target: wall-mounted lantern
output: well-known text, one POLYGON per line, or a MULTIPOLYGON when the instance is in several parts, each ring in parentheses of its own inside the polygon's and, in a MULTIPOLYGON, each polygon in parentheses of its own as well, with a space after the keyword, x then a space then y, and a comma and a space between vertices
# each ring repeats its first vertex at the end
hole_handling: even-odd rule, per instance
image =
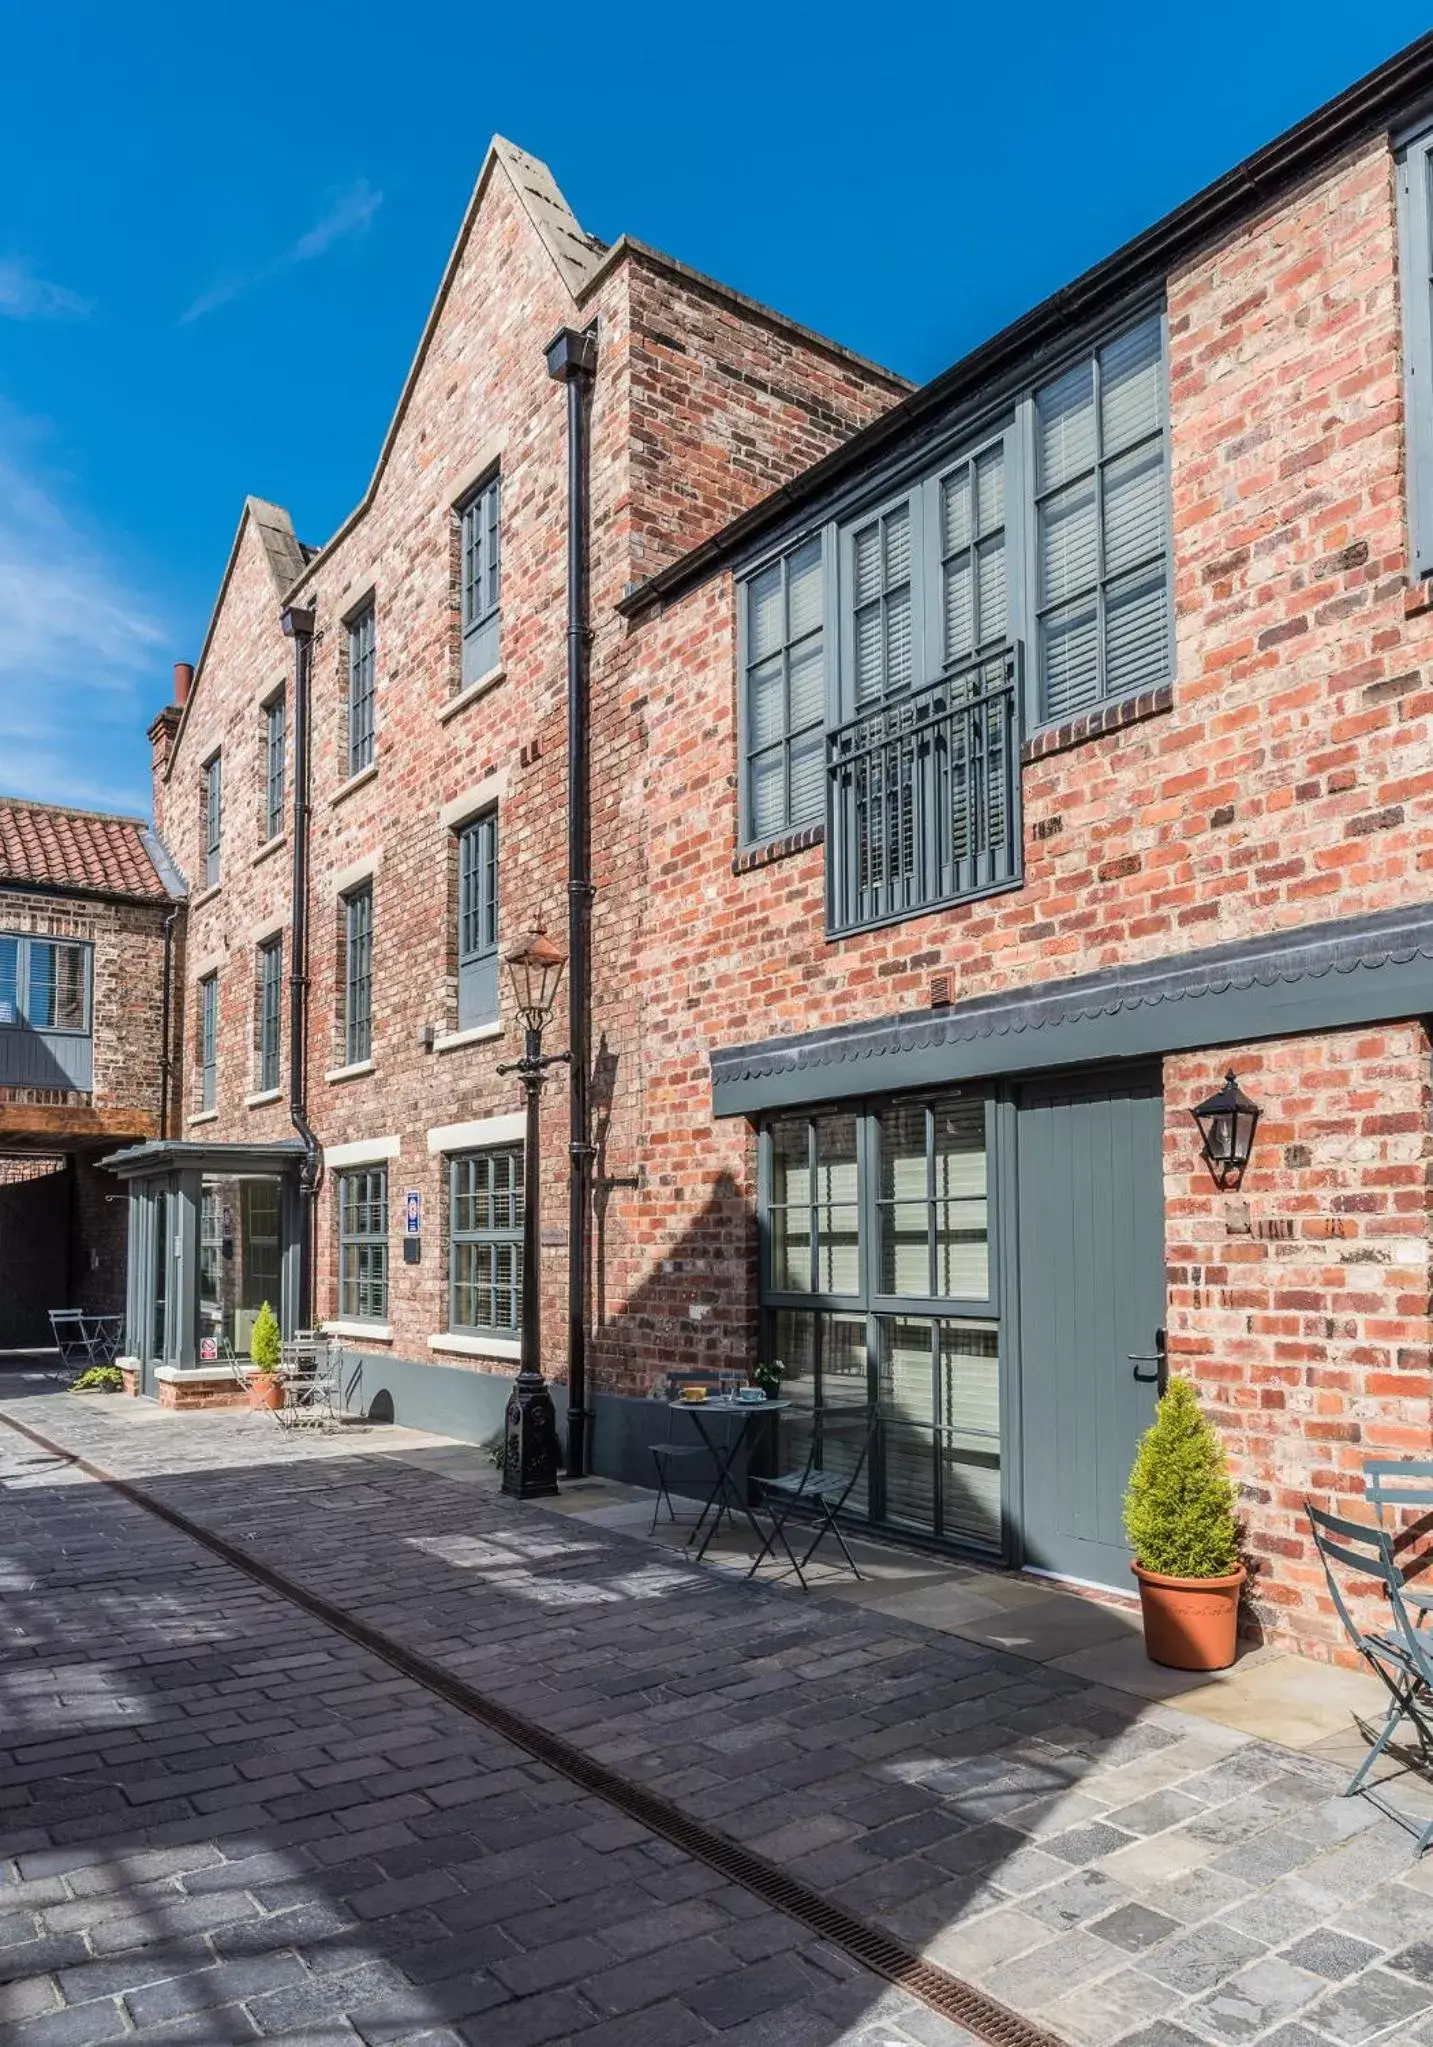
POLYGON ((1220 1089, 1193 1109, 1191 1113, 1200 1131, 1203 1155, 1219 1188, 1237 1187, 1248 1164, 1262 1110, 1239 1089, 1234 1070, 1229 1070, 1220 1089))

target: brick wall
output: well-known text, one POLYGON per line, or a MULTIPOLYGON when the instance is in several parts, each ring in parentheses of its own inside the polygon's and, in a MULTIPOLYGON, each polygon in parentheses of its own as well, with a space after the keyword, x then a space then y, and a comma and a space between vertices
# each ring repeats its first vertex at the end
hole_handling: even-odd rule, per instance
MULTIPOLYGON (((566 391, 548 377, 544 349, 559 326, 599 324, 599 360, 591 414, 594 861, 614 903, 628 904, 644 855, 628 830, 638 736, 610 667, 625 660, 625 632, 612 608, 633 582, 741 510, 889 405, 905 385, 649 252, 623 244, 574 300, 501 167, 489 179, 369 500, 307 569, 295 599, 315 606, 308 1062, 310 1116, 325 1147, 397 1136, 400 1154, 389 1162, 392 1348, 421 1359, 447 1322, 444 1161, 427 1150, 430 1127, 509 1114, 522 1102, 517 1083, 494 1070, 515 1055, 513 1035, 429 1051, 423 1041, 456 1025, 454 839, 439 813, 476 788, 499 800, 503 945, 538 917, 566 936, 566 391), (457 504, 495 460, 502 473, 502 673, 481 696, 460 699, 457 504), (374 905, 373 1071, 339 1078, 343 956, 339 895, 366 869, 374 905), (377 772, 350 786, 344 753, 348 615, 372 591, 377 619, 377 772), (411 1186, 424 1197, 423 1262, 401 1264, 401 1196, 411 1186)), ((260 846, 264 697, 292 666, 278 623, 279 592, 253 525, 244 531, 185 719, 171 750, 161 727, 156 805, 170 849, 192 875, 201 872, 203 762, 224 747, 222 885, 191 903, 186 970, 187 1132, 223 1142, 288 1138, 287 1100, 253 1106, 255 944, 286 917, 290 853, 260 846), (214 968, 221 978, 216 1112, 198 1123, 195 984, 214 968)), ((544 1311, 549 1364, 563 1367, 568 1096, 559 1076, 544 1097, 544 1311)), ((337 1226, 330 1175, 318 1202, 317 1311, 335 1318, 337 1226)), ((599 943, 632 930, 627 907, 599 943)), ((561 1007, 552 1042, 566 1040, 561 1007)))

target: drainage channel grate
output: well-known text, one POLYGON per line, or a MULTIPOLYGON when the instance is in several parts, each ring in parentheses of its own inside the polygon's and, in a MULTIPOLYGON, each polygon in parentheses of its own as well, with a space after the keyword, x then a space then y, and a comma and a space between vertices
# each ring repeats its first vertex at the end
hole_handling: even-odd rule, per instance
POLYGON ((994 2047, 1066 2047, 1059 2039, 789 1875, 774 1864, 694 1820, 664 1798, 631 1782, 419 1655, 136 1486, 55 1443, 7 1414, 0 1417, 10 1429, 171 1527, 530 1755, 836 1946, 864 1966, 994 2047))

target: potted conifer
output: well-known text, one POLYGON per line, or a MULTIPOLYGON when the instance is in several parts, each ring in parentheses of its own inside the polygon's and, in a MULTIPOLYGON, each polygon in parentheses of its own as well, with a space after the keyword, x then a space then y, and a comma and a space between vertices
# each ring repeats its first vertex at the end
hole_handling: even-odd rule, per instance
POLYGON ((253 1369, 248 1388, 250 1406, 256 1409, 278 1410, 283 1404, 283 1386, 278 1374, 281 1352, 281 1335, 277 1320, 270 1305, 264 1301, 256 1317, 251 1334, 250 1357, 253 1369))
POLYGON ((1181 1670, 1210 1671, 1226 1668, 1235 1660, 1239 1597, 1247 1573, 1241 1561, 1233 1490, 1222 1445, 1202 1412, 1189 1381, 1172 1377, 1137 1454, 1124 1504, 1125 1530, 1135 1556, 1132 1568, 1139 1584, 1147 1654, 1156 1663, 1181 1670))

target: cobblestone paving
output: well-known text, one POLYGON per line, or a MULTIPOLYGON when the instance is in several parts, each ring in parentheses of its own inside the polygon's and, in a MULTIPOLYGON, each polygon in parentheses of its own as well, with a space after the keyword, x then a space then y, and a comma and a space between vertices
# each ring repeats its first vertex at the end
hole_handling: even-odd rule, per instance
MULTIPOLYGON (((908 1621, 696 1570, 634 1541, 337 1441, 295 1448, 228 1416, 144 1418, 128 1403, 25 1402, 25 1418, 296 1577, 423 1655, 774 1861, 1080 2047, 1210 2047, 1210 2043, 1353 2047, 1384 2040, 1433 2047, 1433 1858, 1415 1865, 1408 1836, 1361 1801, 1336 1797, 1343 1775, 1328 1764, 908 1621)), ((793 2013, 751 2032, 687 1990, 682 2009, 728 2038, 802 2043, 793 2013)), ((687 1967, 711 1932, 659 1951, 661 1966, 687 1967)), ((555 1935, 557 1972, 596 1963, 589 1947, 569 1954, 555 1935)), ((659 2027, 648 2036, 629 2024, 612 2041, 681 2044, 659 2027)), ((927 2013, 901 2022, 916 2038, 944 2038, 927 2013)), ((419 1816, 398 1812, 374 1823, 404 1825, 423 1841, 419 1816)), ((625 1849, 585 1844, 606 1870, 625 1849)), ((403 1906, 442 1918, 445 1898, 403 1906)), ((404 1883, 378 1856, 375 1884, 404 1883)), ((466 1892, 474 1876, 444 1868, 441 1875, 466 1892)), ((323 1682, 298 1692, 333 1707, 323 1682)), ((536 2037, 499 2028, 494 2041, 536 2037)))
POLYGON ((0 2040, 23 2047, 70 2047, 129 2038, 210 2047, 267 2036, 287 2042, 479 2043, 486 2047, 580 2040, 584 2047, 681 2047, 714 2039, 750 2047, 963 2043, 970 2037, 869 1976, 806 1931, 491 1735, 427 1692, 143 1512, 0 1431, 0 2040))

